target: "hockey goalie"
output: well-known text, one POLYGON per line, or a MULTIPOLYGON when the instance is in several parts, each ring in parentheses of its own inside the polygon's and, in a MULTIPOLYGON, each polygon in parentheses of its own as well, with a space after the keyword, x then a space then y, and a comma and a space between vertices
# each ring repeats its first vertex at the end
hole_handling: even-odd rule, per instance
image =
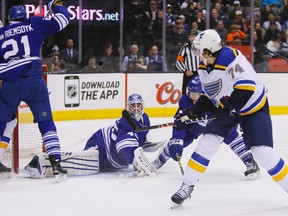
MULTIPOLYGON (((135 132, 125 119, 122 117, 115 121, 114 125, 97 130, 87 141, 83 151, 69 152, 62 152, 62 166, 68 170, 68 175, 91 175, 103 171, 107 172, 127 168, 131 164, 134 168, 136 176, 154 176, 158 175, 156 168, 150 164, 143 152, 154 152, 167 143, 167 140, 158 141, 153 139, 149 133, 149 131, 135 132)), ((139 127, 150 126, 150 121, 148 115, 144 111, 144 101, 141 95, 134 93, 128 97, 126 104, 126 108, 135 123, 139 127)), ((40 155, 35 155, 28 165, 24 167, 23 172, 35 178, 44 177, 51 175, 51 167, 45 154, 40 155)))

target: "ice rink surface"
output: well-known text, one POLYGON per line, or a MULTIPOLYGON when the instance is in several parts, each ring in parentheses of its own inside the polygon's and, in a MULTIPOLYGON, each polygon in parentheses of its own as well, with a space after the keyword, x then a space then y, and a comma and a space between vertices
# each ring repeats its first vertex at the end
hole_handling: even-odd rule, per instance
MULTIPOLYGON (((74 216, 175 216, 193 215, 198 216, 288 216, 288 196, 270 177, 262 168, 260 178, 252 181, 244 178, 245 167, 242 163, 227 146, 223 145, 211 161, 206 173, 195 188, 191 199, 185 201, 181 208, 170 210, 171 203, 170 198, 181 186, 182 178, 178 164, 170 159, 159 171, 158 177, 148 177, 119 179, 118 176, 122 171, 111 173, 101 173, 92 176, 72 177, 61 183, 56 183, 54 178, 36 179, 31 179, 24 174, 14 175, 8 180, 0 180, 0 216, 57 216, 61 215, 74 216)), ((81 150, 84 146, 86 141, 98 128, 113 124, 114 119, 102 120, 56 122, 63 151, 81 150)), ((274 144, 276 151, 288 162, 288 115, 278 115, 272 117, 273 122, 274 144)), ((171 128, 164 128, 151 131, 157 139, 169 139, 171 134, 171 128)), ((186 167, 186 163, 197 143, 197 141, 185 149, 182 159, 183 166, 186 167)), ((173 118, 151 118, 151 124, 170 122, 173 118)), ((147 158, 151 161, 155 158, 157 153, 146 153, 147 158)), ((22 160, 21 168, 25 165, 22 160)))

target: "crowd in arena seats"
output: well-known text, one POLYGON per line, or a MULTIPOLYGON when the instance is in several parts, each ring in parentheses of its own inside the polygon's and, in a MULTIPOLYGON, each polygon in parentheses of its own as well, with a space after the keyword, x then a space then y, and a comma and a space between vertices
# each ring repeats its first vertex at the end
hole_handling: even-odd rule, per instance
POLYGON ((176 71, 175 62, 176 57, 179 50, 187 40, 189 30, 195 29, 200 32, 206 29, 206 15, 210 15, 209 22, 210 28, 215 29, 219 34, 224 44, 231 45, 249 45, 252 37, 255 43, 254 50, 255 54, 254 63, 263 60, 263 53, 270 58, 277 57, 270 53, 264 52, 266 48, 287 57, 288 53, 288 0, 270 0, 254 1, 254 10, 251 11, 251 0, 214 0, 210 1, 210 9, 209 14, 206 8, 206 1, 202 0, 166 0, 167 5, 163 11, 162 0, 124 0, 124 50, 121 50, 124 59, 122 63, 119 63, 120 50, 115 47, 108 41, 103 48, 103 54, 95 56, 93 52, 83 57, 81 61, 76 60, 77 50, 71 49, 75 58, 72 62, 69 46, 69 40, 73 42, 72 38, 67 40, 67 48, 59 51, 59 56, 64 65, 58 67, 62 68, 72 68, 76 66, 84 71, 103 72, 116 72, 121 68, 125 71, 160 71, 165 70, 172 71, 176 71), (166 44, 165 56, 166 62, 164 62, 162 47, 163 38, 162 31, 163 17, 166 18, 165 34, 166 44), (251 36, 251 21, 252 15, 255 21, 253 34, 251 36), (84 68, 88 63, 95 62, 93 68, 88 67, 84 68))

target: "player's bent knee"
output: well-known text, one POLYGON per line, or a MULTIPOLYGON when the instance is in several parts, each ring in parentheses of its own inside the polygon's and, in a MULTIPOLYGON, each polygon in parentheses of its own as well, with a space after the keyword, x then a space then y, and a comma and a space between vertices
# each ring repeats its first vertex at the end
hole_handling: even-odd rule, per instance
POLYGON ((195 150, 195 152, 196 152, 205 158, 209 160, 213 157, 219 148, 224 138, 217 135, 209 134, 205 134, 200 140, 195 150))
POLYGON ((49 131, 56 131, 56 127, 53 121, 54 120, 51 120, 47 121, 42 121, 38 122, 38 127, 42 135, 49 131))

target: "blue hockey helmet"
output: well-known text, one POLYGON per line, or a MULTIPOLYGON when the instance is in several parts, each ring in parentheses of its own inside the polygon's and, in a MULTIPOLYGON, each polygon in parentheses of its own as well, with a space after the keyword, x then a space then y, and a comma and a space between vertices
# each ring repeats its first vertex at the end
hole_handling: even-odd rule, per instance
POLYGON ((132 117, 133 117, 138 121, 139 121, 141 117, 144 113, 144 101, 140 94, 134 93, 129 96, 127 101, 126 104, 126 109, 132 117))
POLYGON ((12 6, 9 11, 8 17, 9 21, 19 21, 27 19, 25 7, 21 5, 14 5, 16 6, 12 6))
POLYGON ((190 80, 187 85, 187 93, 188 97, 191 91, 192 92, 202 93, 203 89, 202 91, 202 87, 201 82, 199 76, 196 76, 190 80))

